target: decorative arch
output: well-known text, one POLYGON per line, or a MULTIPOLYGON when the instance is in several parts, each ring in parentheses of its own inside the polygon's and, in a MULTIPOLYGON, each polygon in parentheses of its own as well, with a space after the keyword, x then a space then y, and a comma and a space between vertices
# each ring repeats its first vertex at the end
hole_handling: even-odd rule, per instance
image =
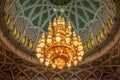
POLYGON ((25 75, 22 73, 16 77, 15 80, 29 80, 26 75, 25 75))
POLYGON ((67 79, 68 80, 82 80, 80 78, 75 75, 72 76, 67 79))
POLYGON ((63 78, 58 75, 54 76, 49 80, 65 80, 63 78))
POLYGON ((97 80, 94 76, 90 76, 85 80, 97 80))
POLYGON ((114 75, 107 73, 103 73, 103 75, 102 75, 100 80, 117 80, 119 79, 114 76, 114 75))
POLYGON ((40 74, 38 75, 34 78, 32 79, 35 80, 45 80, 47 79, 40 74))

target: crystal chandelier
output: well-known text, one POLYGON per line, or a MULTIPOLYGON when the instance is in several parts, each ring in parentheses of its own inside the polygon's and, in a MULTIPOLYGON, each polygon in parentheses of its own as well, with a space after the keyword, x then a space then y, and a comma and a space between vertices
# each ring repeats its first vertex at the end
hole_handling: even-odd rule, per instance
POLYGON ((58 19, 54 18, 53 23, 50 23, 48 27, 48 33, 46 36, 45 33, 42 33, 41 37, 38 40, 38 42, 36 48, 36 55, 40 62, 45 64, 48 67, 50 65, 54 68, 63 69, 66 65, 69 69, 70 68, 72 64, 76 65, 81 61, 84 54, 84 52, 80 36, 77 36, 74 30, 74 32, 71 31, 71 23, 69 21, 66 23, 65 24, 65 19, 61 16, 59 16, 58 19))

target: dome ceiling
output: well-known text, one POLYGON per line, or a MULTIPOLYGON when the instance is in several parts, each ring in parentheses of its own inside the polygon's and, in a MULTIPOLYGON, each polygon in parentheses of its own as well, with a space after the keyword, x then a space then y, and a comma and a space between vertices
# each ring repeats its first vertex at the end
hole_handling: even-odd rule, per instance
MULTIPOLYGON (((77 35, 80 35, 86 51, 86 53, 84 57, 88 57, 92 55, 101 49, 102 48, 96 48, 100 43, 104 42, 104 39, 106 39, 108 33, 113 29, 112 27, 114 23, 114 17, 116 12, 115 3, 110 2, 112 1, 100 0, 11 0, 5 2, 5 6, 6 6, 4 10, 5 12, 5 25, 9 27, 11 35, 9 38, 12 39, 11 42, 16 45, 16 49, 21 50, 26 54, 31 56, 28 57, 34 56, 35 58, 35 52, 36 44, 38 39, 41 35, 41 33, 47 33, 48 24, 55 18, 61 15, 65 17, 66 21, 70 21, 72 24, 72 29, 76 31, 77 35), (93 48, 95 51, 90 52, 93 48), (15 41, 13 39, 14 37, 15 41)), ((101 46, 104 47, 105 45, 101 46)))
POLYGON ((100 0, 76 0, 78 1, 72 0, 69 3, 69 1, 69 0, 66 1, 62 0, 14 0, 11 5, 10 10, 10 14, 13 21, 19 28, 22 33, 22 34, 31 39, 32 39, 35 43, 42 32, 43 32, 47 33, 47 29, 48 25, 53 19, 54 18, 60 16, 58 15, 63 15, 66 19, 66 21, 70 20, 72 23, 73 29, 78 33, 76 34, 80 35, 84 43, 89 39, 91 39, 96 38, 92 35, 94 35, 98 32, 100 28, 104 26, 103 22, 105 22, 111 14, 110 13, 109 8, 106 1, 100 0), (60 6, 54 4, 59 4, 59 1, 60 1, 60 4, 64 4, 68 2, 68 4, 60 6))
MULTIPOLYGON (((85 41, 90 39, 90 38, 94 39, 95 43, 95 45, 91 48, 86 50, 85 58, 82 62, 81 65, 73 66, 72 68, 68 69, 59 70, 48 67, 48 68, 40 64, 33 64, 37 61, 35 58, 31 58, 32 54, 34 54, 34 47, 37 40, 36 38, 38 36, 34 36, 32 35, 36 35, 40 36, 41 32, 46 32, 47 34, 47 26, 43 26, 41 22, 40 21, 41 26, 31 26, 31 29, 35 29, 33 28, 35 27, 41 31, 40 33, 37 33, 37 29, 35 33, 31 31, 29 26, 26 26, 32 24, 33 24, 32 19, 28 19, 25 15, 23 15, 25 7, 24 6, 31 1, 30 0, 1 0, 0 3, 0 55, 0 79, 5 80, 3 79, 14 80, 65 80, 107 80, 105 79, 114 80, 119 80, 120 78, 120 26, 120 1, 118 0, 114 0, 112 1, 116 1, 115 6, 114 7, 114 2, 108 2, 112 0, 80 0, 81 2, 80 4, 84 4, 82 2, 85 1, 89 1, 90 5, 92 1, 100 2, 100 7, 102 5, 106 5, 106 7, 109 12, 106 16, 99 12, 95 13, 100 14, 99 17, 101 17, 102 25, 105 25, 100 27, 96 26, 96 27, 91 24, 92 28, 90 26, 89 22, 85 24, 89 24, 88 27, 92 29, 90 33, 95 33, 91 36, 93 37, 87 36, 87 31, 84 32, 84 36, 81 35, 83 34, 80 34, 83 29, 83 28, 79 26, 80 32, 79 31, 79 30, 75 28, 74 24, 74 20, 70 18, 72 16, 65 16, 65 12, 63 11, 62 15, 67 19, 65 20, 70 20, 73 24, 73 28, 76 30, 83 40, 84 44, 87 42, 85 41), (99 41, 98 43, 96 36, 99 32, 98 33, 96 32, 102 29, 105 29, 107 34, 103 37, 106 37, 99 41), (26 38, 30 40, 29 42, 33 41, 34 43, 33 48, 30 47, 28 48, 27 44, 21 43, 25 40, 24 36, 26 36, 26 38), (98 49, 98 53, 94 53, 94 49, 90 54, 86 53, 90 51, 94 48, 97 52, 98 49), (110 18, 111 17, 114 22, 112 23, 110 18), (28 22, 31 21, 31 23, 27 23, 27 21, 28 20, 28 22), (108 19, 107 20, 107 16, 110 16, 108 19), (26 1, 21 3, 20 1, 26 1), (91 55, 95 55, 91 57, 90 58, 91 55), (97 57, 96 59, 97 54, 99 54, 97 57), (12 7, 16 5, 16 7, 12 7), (44 27, 46 28, 44 31, 44 27), (88 58, 88 62, 87 60, 86 58, 88 58), (21 6, 23 4, 25 5, 21 6), (22 11, 20 10, 23 9, 22 11), (29 54, 30 56, 27 55, 29 54)), ((40 6, 47 6, 48 7, 56 6, 56 4, 46 0, 40 0, 38 1, 42 1, 42 2, 40 6), (50 6, 48 4, 48 3, 53 5, 50 6)), ((56 10, 56 13, 52 13, 52 14, 48 16, 45 22, 49 22, 54 17, 59 15, 56 10)), ((42 17, 38 20, 42 21, 43 19, 43 14, 46 10, 49 14, 48 8, 43 10, 44 7, 43 7, 41 11, 43 12, 39 13, 40 17, 42 17)), ((65 4, 65 6, 74 4, 75 5, 78 0, 71 0, 70 2, 65 4)), ((65 10, 71 12, 69 14, 73 13, 75 11, 69 11, 73 6, 68 7, 70 8, 64 8, 65 10)), ((31 13, 32 16, 32 12, 34 13, 34 10, 29 13, 31 13)), ((36 7, 37 1, 36 4, 32 4, 36 7)), ((54 11, 53 7, 50 9, 54 11)), ((75 18, 79 18, 76 15, 75 16, 75 18)), ((99 7, 98 11, 102 9, 100 8, 99 7)), ((100 22, 96 22, 97 25, 100 22)), ((58 0, 54 0, 52 1, 56 1, 58 0)), ((90 21, 92 22, 92 18, 90 21)))

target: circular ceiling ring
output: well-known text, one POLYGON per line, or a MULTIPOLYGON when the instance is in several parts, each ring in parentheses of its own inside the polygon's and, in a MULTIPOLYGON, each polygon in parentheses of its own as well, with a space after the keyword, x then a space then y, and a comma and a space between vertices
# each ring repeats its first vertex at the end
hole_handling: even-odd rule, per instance
POLYGON ((56 5, 64 5, 68 4, 71 0, 49 0, 50 2, 56 5))

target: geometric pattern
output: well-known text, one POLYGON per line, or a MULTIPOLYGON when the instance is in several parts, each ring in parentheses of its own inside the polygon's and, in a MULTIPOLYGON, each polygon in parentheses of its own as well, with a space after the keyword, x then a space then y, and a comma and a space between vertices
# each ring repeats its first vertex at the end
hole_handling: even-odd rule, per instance
MULTIPOLYGON (((0 80, 120 80, 120 38, 113 47, 107 52, 102 56, 96 59, 91 62, 84 64, 73 67, 72 67, 69 69, 57 70, 59 69, 53 69, 50 67, 46 68, 45 66, 36 64, 34 63, 29 62, 22 58, 16 55, 6 46, 4 44, 0 38, 0 80)), ((117 27, 118 26, 120 26, 120 19, 115 18, 118 23, 117 27)), ((120 11, 119 4, 120 6, 120 1, 118 1, 117 3, 117 7, 120 11)), ((118 18, 120 18, 120 15, 117 15, 118 18)), ((99 0, 94 0, 97 1, 99 0)), ((102 0, 105 1, 107 0, 102 0)), ((118 13, 120 13, 119 11, 118 13)), ((1 23, 0 25, 1 27, 1 23)), ((0 35, 1 37, 1 33, 0 35)), ((119 30, 119 27, 118 28, 119 30)), ((114 42, 114 39, 113 40, 114 42)))
POLYGON ((91 35, 96 35, 102 27, 106 27, 106 21, 107 21, 109 17, 113 15, 113 13, 110 9, 110 7, 113 5, 109 2, 111 1, 101 0, 71 0, 68 4, 60 6, 60 7, 52 3, 48 0, 13 0, 11 3, 11 5, 7 7, 10 14, 10 16, 12 19, 13 24, 15 24, 18 28, 22 34, 30 39, 32 39, 36 44, 36 42, 40 36, 40 34, 44 32, 47 33, 47 29, 49 22, 51 22, 53 18, 57 17, 60 15, 64 16, 66 20, 66 21, 70 20, 72 24, 73 29, 77 32, 77 34, 81 36, 83 42, 85 42, 91 39, 95 38, 96 37, 91 35))
POLYGON ((4 45, 1 41, 0 44, 0 79, 2 80, 6 79, 13 80, 107 80, 118 80, 120 79, 119 75, 120 77, 120 40, 119 40, 112 49, 109 50, 106 54, 99 58, 91 62, 85 64, 70 68, 71 69, 56 70, 58 69, 47 68, 43 66, 29 62, 21 58, 13 53, 8 49, 4 45))
POLYGON ((3 7, 1 11, 4 15, 3 14, 0 23, 1 21, 2 26, 1 31, 3 36, 1 36, 10 42, 7 44, 6 42, 6 45, 10 44, 13 44, 16 52, 16 54, 22 53, 24 54, 19 54, 30 58, 32 58, 31 57, 36 59, 35 52, 36 44, 39 37, 42 32, 48 33, 47 32, 47 23, 51 22, 51 20, 55 17, 59 17, 57 16, 62 15, 65 17, 66 21, 70 20, 72 24, 73 28, 77 33, 77 34, 81 36, 84 47, 86 47, 86 53, 84 57, 84 59, 89 56, 93 55, 101 50, 105 45, 101 44, 103 41, 106 45, 109 41, 111 36, 108 35, 113 33, 111 33, 109 31, 116 30, 113 34, 117 31, 118 26, 113 26, 114 22, 114 18, 116 14, 115 15, 116 11, 115 3, 111 1, 113 0, 108 1, 104 0, 76 0, 70 0, 70 2, 68 4, 60 6, 60 8, 54 4, 47 0, 41 1, 43 0, 34 0, 36 1, 30 0, 18 0, 6 1, 2 0, 2 4, 0 4, 3 7), (110 26, 106 26, 108 22, 112 23, 108 25, 110 26), (103 35, 103 32, 104 30, 104 33, 108 33, 107 35, 103 35), (107 30, 109 28, 107 27, 112 27, 111 29, 107 30), (2 21, 4 18, 6 20, 2 21), (106 39, 106 41, 102 40, 105 39, 106 39), (100 42, 98 41, 99 39, 100 41, 100 42), (100 46, 100 47, 97 46, 101 45, 100 46), (61 14, 58 13, 60 12, 61 14), (107 39, 108 36, 108 41, 107 39))

